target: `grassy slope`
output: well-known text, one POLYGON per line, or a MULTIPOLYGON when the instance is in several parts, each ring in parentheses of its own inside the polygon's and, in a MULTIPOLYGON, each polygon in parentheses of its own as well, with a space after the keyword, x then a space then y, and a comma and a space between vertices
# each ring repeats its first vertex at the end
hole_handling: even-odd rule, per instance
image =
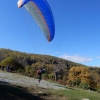
POLYGON ((38 88, 34 87, 27 88, 27 91, 25 88, 17 86, 15 86, 7 84, 0 84, 0 99, 7 100, 82 100, 82 98, 87 98, 91 100, 100 100, 100 93, 99 93, 88 91, 76 89, 70 89, 72 88, 65 90, 55 90, 45 89, 37 87, 38 88), (43 98, 45 99, 40 99, 43 98))
MULTIPOLYGON (((66 87, 66 89, 64 90, 55 90, 51 89, 41 88, 37 86, 27 87, 28 88, 18 86, 12 85, 11 84, 6 82, 0 81, 0 100, 82 100, 82 98, 87 98, 91 100, 100 100, 100 93, 90 91, 78 89, 76 88, 72 88, 66 87), (40 99, 43 98, 45 99, 40 99)), ((45 84, 46 86, 46 83, 45 84)))
MULTIPOLYGON (((50 89, 38 88, 40 87, 36 88, 37 87, 34 88, 30 87, 29 89, 28 87, 28 92, 35 94, 40 92, 38 91, 41 91, 41 97, 44 96, 46 96, 44 98, 51 100, 82 100, 82 98, 86 98, 90 100, 100 100, 100 93, 95 92, 91 91, 85 90, 74 88, 72 88, 66 87, 66 90, 54 90, 50 89)), ((37 95, 39 95, 38 93, 37 95)))
POLYGON ((63 90, 55 92, 56 95, 61 96, 68 98, 68 100, 82 100, 82 98, 88 98, 90 100, 100 100, 100 94, 95 92, 88 91, 76 89, 71 89, 67 90, 63 90))

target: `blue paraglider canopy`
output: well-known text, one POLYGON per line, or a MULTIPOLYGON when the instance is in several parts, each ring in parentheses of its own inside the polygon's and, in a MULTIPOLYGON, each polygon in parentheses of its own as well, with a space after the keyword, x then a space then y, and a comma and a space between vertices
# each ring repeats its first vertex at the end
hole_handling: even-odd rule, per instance
POLYGON ((23 6, 27 9, 27 10, 32 16, 43 32, 46 38, 49 42, 53 40, 55 33, 55 27, 54 18, 50 7, 46 0, 19 0, 18 2, 18 6, 19 8, 23 6))

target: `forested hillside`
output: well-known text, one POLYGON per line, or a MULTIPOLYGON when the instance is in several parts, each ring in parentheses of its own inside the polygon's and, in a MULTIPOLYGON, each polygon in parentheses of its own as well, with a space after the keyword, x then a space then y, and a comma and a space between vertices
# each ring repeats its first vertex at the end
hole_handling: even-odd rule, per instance
POLYGON ((76 86, 80 88, 87 89, 91 89, 96 90, 100 88, 100 68, 95 67, 91 67, 87 66, 77 63, 60 58, 48 55, 32 54, 16 51, 15 51, 8 49, 2 49, 1 47, 0 52, 0 64, 1 68, 3 66, 6 68, 7 65, 9 65, 13 67, 14 71, 19 73, 27 75, 32 77, 36 77, 36 70, 37 70, 42 67, 46 69, 46 71, 43 77, 45 79, 49 79, 54 81, 55 79, 55 72, 59 73, 58 74, 57 78, 57 82, 58 82, 65 85, 74 86, 72 87, 76 86))
MULTIPOLYGON (((58 67, 55 69, 63 69, 64 68, 68 70, 73 66, 83 66, 83 65, 76 63, 66 60, 52 56, 46 55, 31 54, 30 54, 17 51, 15 51, 8 49, 0 49, 0 60, 1 64, 0 65, 3 66, 1 65, 3 60, 10 59, 12 59, 17 62, 23 66, 30 66, 35 67, 39 66, 42 67, 46 67, 51 66, 53 68, 54 67, 58 67)), ((5 65, 4 62, 3 64, 5 65)))

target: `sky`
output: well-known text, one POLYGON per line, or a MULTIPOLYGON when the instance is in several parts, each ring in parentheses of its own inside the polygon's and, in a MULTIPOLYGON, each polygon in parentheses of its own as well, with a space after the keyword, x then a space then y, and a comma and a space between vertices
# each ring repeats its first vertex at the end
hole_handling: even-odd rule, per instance
POLYGON ((20 8, 17 7, 17 1, 19 0, 0 0, 0 48, 2 48, 14 50, 22 52, 40 54, 44 54, 58 57, 89 66, 96 66, 100 67, 100 0, 47 0, 52 10, 55 22, 55 36, 53 40, 54 41, 48 42, 46 39, 40 28, 38 26, 32 17, 24 7, 20 8))

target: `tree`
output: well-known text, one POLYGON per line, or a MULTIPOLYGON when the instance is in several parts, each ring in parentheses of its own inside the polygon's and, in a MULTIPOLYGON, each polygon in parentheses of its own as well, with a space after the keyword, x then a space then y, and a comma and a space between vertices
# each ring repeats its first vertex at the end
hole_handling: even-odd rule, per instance
POLYGON ((91 88, 91 87, 94 88, 96 87, 96 84, 93 78, 89 68, 87 67, 72 67, 69 71, 68 77, 69 83, 73 84, 73 86, 79 86, 79 84, 82 88, 84 84, 84 87, 88 86, 86 87, 91 88))
POLYGON ((2 66, 7 66, 8 65, 13 66, 14 70, 18 70, 19 68, 24 69, 24 65, 23 67, 20 63, 16 62, 13 58, 8 57, 8 58, 2 60, 0 64, 1 66, 4 65, 2 66))

